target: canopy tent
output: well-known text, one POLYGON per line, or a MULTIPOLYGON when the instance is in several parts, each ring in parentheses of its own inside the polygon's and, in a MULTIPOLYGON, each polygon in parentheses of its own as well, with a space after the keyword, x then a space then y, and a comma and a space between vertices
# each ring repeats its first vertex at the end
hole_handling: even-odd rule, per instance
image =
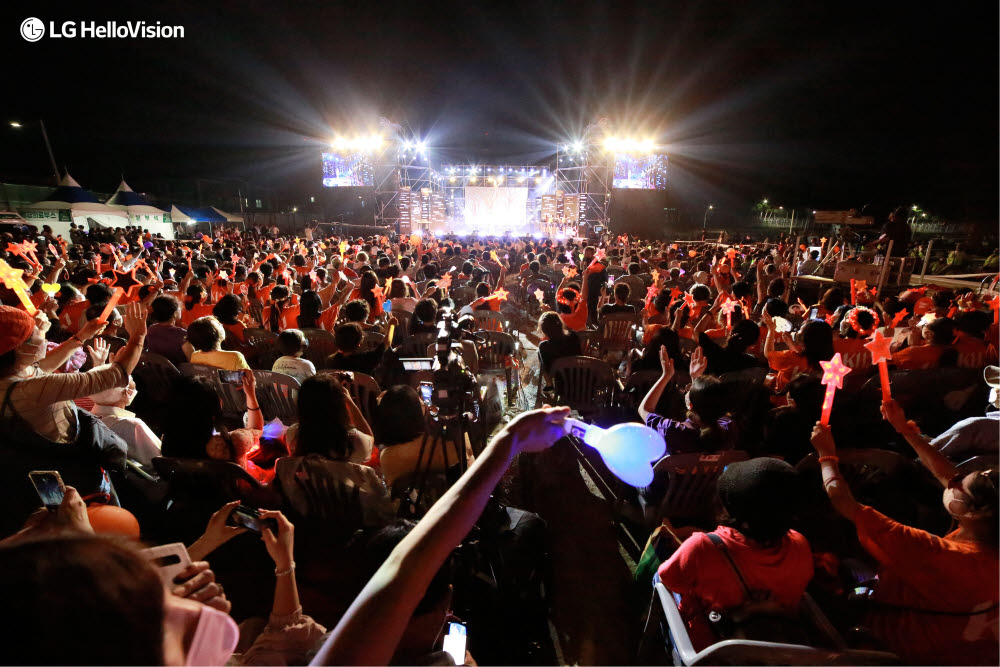
POLYGON ((244 224, 244 218, 240 215, 233 214, 226 212, 212 206, 212 210, 225 218, 227 222, 244 224))
POLYGON ((174 229, 169 217, 164 210, 152 206, 144 196, 133 191, 123 179, 114 195, 105 204, 116 209, 123 210, 128 214, 129 224, 147 229, 154 234, 159 234, 168 239, 174 239, 174 229))
POLYGON ((73 222, 88 229, 88 217, 105 226, 120 228, 129 225, 128 213, 99 202, 91 192, 83 188, 67 173, 55 190, 44 200, 21 208, 20 212, 32 225, 49 225, 56 234, 69 241, 69 225, 73 222))
POLYGON ((171 220, 175 223, 182 222, 182 223, 193 224, 198 222, 223 223, 227 221, 225 217, 211 208, 200 208, 172 205, 170 211, 171 220))

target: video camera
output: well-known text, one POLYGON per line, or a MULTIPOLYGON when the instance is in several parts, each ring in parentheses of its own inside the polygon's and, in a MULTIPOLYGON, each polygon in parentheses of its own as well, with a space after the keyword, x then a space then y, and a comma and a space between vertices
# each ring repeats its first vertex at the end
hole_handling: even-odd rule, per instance
POLYGON ((474 375, 466 368, 461 355, 462 348, 461 340, 482 340, 470 331, 474 321, 472 316, 457 317, 451 308, 446 308, 439 314, 433 371, 433 383, 434 389, 432 403, 438 410, 439 416, 458 416, 474 410, 476 394, 476 380, 474 375))

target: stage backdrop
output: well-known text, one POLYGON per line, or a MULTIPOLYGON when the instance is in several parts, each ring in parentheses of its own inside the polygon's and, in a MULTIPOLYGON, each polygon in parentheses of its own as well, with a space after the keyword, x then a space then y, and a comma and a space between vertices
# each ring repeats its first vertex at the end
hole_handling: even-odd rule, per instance
POLYGON ((507 230, 519 233, 525 229, 527 218, 527 202, 528 188, 512 187, 465 187, 465 225, 471 230, 478 230, 484 234, 500 234, 507 230))

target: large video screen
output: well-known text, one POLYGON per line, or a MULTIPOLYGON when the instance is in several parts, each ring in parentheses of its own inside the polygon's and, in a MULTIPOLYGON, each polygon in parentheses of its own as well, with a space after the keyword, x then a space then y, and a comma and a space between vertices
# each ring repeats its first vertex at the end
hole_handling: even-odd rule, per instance
POLYGON ((636 155, 623 153, 616 155, 613 182, 613 188, 661 190, 667 188, 667 156, 662 154, 636 155))
POLYGON ((345 187, 374 186, 374 173, 369 154, 360 152, 347 154, 339 153, 322 153, 323 175, 323 186, 330 187, 345 187))

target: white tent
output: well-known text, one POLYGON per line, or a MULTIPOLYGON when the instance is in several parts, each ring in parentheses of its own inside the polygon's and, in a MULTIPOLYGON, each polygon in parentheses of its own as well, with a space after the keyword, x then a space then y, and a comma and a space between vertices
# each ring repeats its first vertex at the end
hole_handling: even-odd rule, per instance
POLYGON ((174 239, 174 229, 164 210, 152 206, 144 196, 136 193, 123 180, 115 193, 105 204, 119 210, 123 210, 128 214, 129 224, 147 229, 154 234, 159 234, 168 239, 174 239))
POLYGON ((227 222, 244 224, 244 218, 240 215, 232 214, 221 210, 215 207, 211 207, 214 211, 225 218, 227 222))
POLYGON ((22 207, 19 211, 30 223, 38 226, 49 225, 55 234, 60 235, 68 241, 70 237, 69 232, 69 224, 73 222, 88 229, 88 217, 107 227, 121 228, 129 224, 128 213, 99 202, 93 194, 83 188, 67 173, 60 183, 59 187, 50 194, 46 200, 22 207))

